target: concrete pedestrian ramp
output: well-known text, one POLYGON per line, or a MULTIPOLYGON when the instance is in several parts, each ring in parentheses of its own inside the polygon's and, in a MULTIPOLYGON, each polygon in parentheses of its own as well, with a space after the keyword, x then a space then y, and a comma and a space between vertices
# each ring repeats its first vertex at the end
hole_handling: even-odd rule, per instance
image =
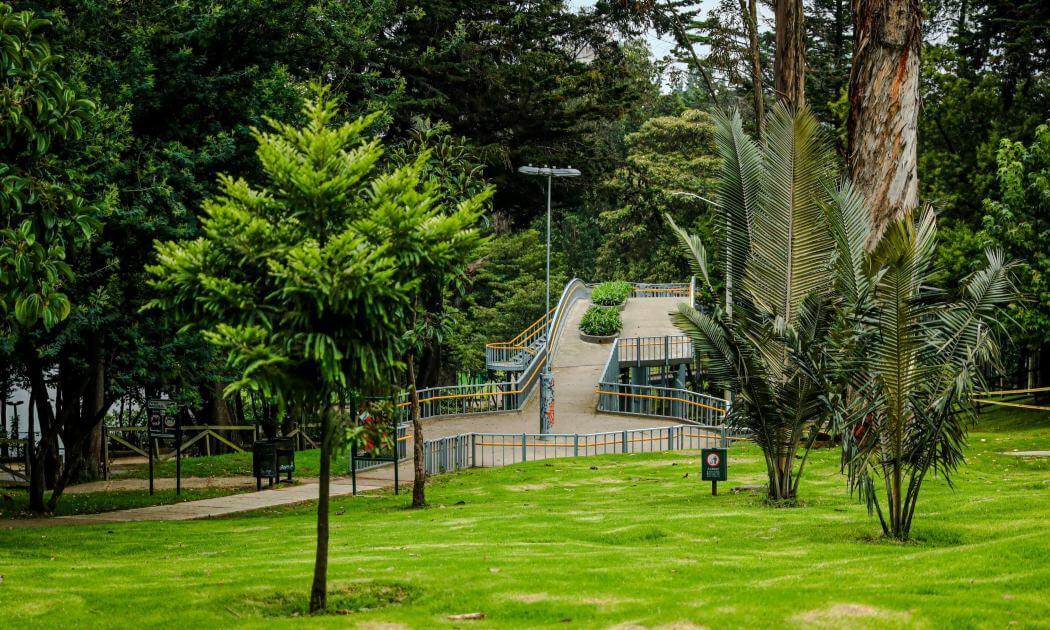
MULTIPOLYGON (((610 345, 589 343, 579 339, 579 324, 583 314, 591 304, 589 300, 578 300, 570 309, 554 354, 552 365, 555 390, 555 418, 551 431, 555 433, 590 433, 645 428, 678 424, 673 420, 598 413, 596 387, 610 352, 610 345)), ((540 429, 539 395, 535 392, 521 412, 511 413, 466 415, 428 420, 424 426, 425 438, 430 439, 468 433, 538 433, 540 429)), ((630 299, 621 315, 623 322, 621 337, 663 336, 680 334, 671 322, 669 315, 686 298, 674 297, 630 299)))

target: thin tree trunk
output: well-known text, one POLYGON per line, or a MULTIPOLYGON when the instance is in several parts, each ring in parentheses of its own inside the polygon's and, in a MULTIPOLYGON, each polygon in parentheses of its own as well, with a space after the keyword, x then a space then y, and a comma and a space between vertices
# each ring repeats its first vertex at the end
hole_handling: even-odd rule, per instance
POLYGON ((317 512, 317 538, 314 573, 310 597, 309 612, 315 613, 326 608, 329 533, 329 499, 332 435, 330 401, 326 396, 322 402, 321 417, 321 433, 318 507, 317 512))
MULTIPOLYGON (((672 33, 679 47, 683 49, 691 58, 693 66, 700 75, 716 107, 722 107, 709 75, 700 58, 697 54, 686 30, 679 16, 676 12, 671 18, 672 33)), ((669 10, 674 12, 674 8, 669 10)))
POLYGON ((778 99, 795 107, 801 107, 805 101, 804 83, 805 79, 805 54, 804 13, 802 0, 775 0, 775 33, 776 51, 774 59, 775 88, 778 99))
POLYGON ((27 448, 29 452, 28 462, 30 467, 28 471, 29 483, 29 498, 28 507, 30 511, 41 513, 45 510, 44 500, 45 484, 43 463, 43 442, 36 448, 35 428, 37 391, 35 386, 30 385, 30 392, 28 404, 27 448))
POLYGON ((765 137, 765 120, 763 85, 761 70, 761 61, 757 27, 757 13, 756 0, 739 0, 741 13, 747 29, 752 69, 753 94, 757 132, 760 143, 764 143, 765 137))
POLYGON ((407 366, 410 388, 410 414, 413 430, 413 462, 414 470, 412 508, 421 508, 426 506, 425 493, 426 474, 424 456, 424 437, 422 425, 419 414, 419 398, 415 375, 414 362, 414 351, 410 351, 407 355, 407 366))
POLYGON ((873 222, 871 245, 901 212, 918 205, 917 148, 918 111, 920 103, 919 82, 922 21, 920 0, 853 0, 854 44, 849 90, 848 145, 847 158, 852 181, 864 195, 871 209, 873 222))

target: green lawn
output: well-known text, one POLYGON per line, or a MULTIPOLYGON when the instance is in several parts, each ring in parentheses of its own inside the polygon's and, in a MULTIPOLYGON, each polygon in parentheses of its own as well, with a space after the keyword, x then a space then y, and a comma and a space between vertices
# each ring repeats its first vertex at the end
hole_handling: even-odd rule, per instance
MULTIPOLYGON (((226 454, 207 457, 187 457, 182 460, 182 473, 184 477, 252 476, 252 456, 250 452, 234 452, 226 454)), ((319 470, 319 452, 316 448, 296 452, 296 468, 295 477, 317 477, 319 470)), ((148 479, 148 464, 138 464, 133 466, 129 466, 120 471, 118 477, 148 479)), ((176 461, 172 459, 156 463, 155 473, 157 477, 175 477, 176 461)), ((332 468, 335 474, 348 474, 349 468, 348 452, 344 450, 334 458, 332 468)))
MULTIPOLYGON (((210 488, 183 489, 181 495, 177 496, 174 490, 158 490, 151 496, 147 490, 129 490, 66 494, 61 497, 54 516, 80 515, 134 508, 213 498, 245 491, 244 489, 224 487, 208 487, 210 488)), ((11 489, 0 490, 0 528, 5 519, 18 518, 34 518, 40 515, 26 511, 28 503, 28 496, 25 489, 11 489)), ((254 492, 254 486, 249 489, 254 492)))
MULTIPOLYGON (((333 606, 349 614, 311 619, 313 625, 402 624, 407 626, 606 627, 621 624, 725 627, 913 627, 1047 627, 1050 610, 1050 460, 1009 458, 1001 451, 1050 448, 1050 415, 993 413, 972 437, 968 465, 957 477, 954 492, 939 478, 927 482, 914 527, 918 541, 904 545, 878 540, 878 524, 845 495, 836 450, 818 451, 802 485, 803 507, 776 509, 747 494, 710 496, 710 485, 698 482, 696 454, 656 454, 553 461, 450 475, 436 480, 428 495, 435 506, 423 511, 407 510, 408 496, 381 495, 334 501, 330 580, 338 595, 333 606), (448 615, 485 612, 485 621, 448 621, 448 615)), ((302 619, 263 616, 303 605, 313 561, 313 511, 308 505, 219 520, 0 531, 0 625, 11 627, 131 627, 173 625, 177 627, 288 626, 302 619)), ((758 452, 748 444, 731 451, 729 486, 762 481, 758 452)))

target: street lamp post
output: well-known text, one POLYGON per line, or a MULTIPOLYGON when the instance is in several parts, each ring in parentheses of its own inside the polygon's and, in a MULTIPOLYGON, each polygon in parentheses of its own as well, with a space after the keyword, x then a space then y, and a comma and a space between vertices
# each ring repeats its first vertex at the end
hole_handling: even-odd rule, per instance
MULTIPOLYGON (((561 168, 545 166, 540 167, 528 166, 519 167, 518 171, 523 174, 533 176, 542 176, 547 178, 546 284, 546 309, 545 313, 549 314, 551 309, 550 300, 550 266, 551 244, 551 206, 552 182, 554 177, 576 177, 581 174, 579 170, 571 168, 561 168)), ((552 335, 552 321, 548 323, 545 343, 547 347, 547 354, 544 365, 540 375, 540 433, 545 434, 550 432, 554 416, 554 390, 553 377, 550 367, 552 358, 550 350, 550 343, 552 335)))

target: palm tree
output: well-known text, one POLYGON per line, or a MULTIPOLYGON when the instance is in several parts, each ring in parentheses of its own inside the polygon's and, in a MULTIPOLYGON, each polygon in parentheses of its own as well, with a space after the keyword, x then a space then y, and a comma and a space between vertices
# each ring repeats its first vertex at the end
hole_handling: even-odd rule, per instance
POLYGON ((837 285, 850 334, 841 354, 840 365, 849 376, 853 395, 845 397, 838 414, 843 430, 843 461, 852 489, 864 498, 870 511, 876 512, 885 535, 905 541, 909 536, 922 482, 931 467, 948 480, 962 461, 968 425, 977 417, 970 394, 983 385, 980 366, 988 362, 997 363, 996 315, 1000 307, 1017 296, 1010 272, 1014 265, 1005 261, 1002 252, 987 251, 988 265, 968 278, 957 301, 929 285, 935 269, 936 217, 930 208, 909 212, 890 226, 870 251, 864 249, 871 230, 870 214, 858 194, 846 185, 835 194, 840 212, 828 215, 837 243, 837 285), (885 510, 880 502, 876 479, 881 479, 885 495, 885 510))
MULTIPOLYGON (((833 213, 834 163, 826 137, 808 108, 794 110, 780 104, 770 112, 764 149, 744 134, 739 114, 716 116, 716 137, 723 164, 716 203, 722 230, 727 285, 732 287, 732 301, 705 314, 684 303, 672 316, 673 323, 694 341, 699 362, 715 386, 735 393, 728 424, 748 430, 764 454, 768 475, 768 497, 777 501, 795 498, 812 440, 832 418, 828 393, 832 388, 826 358, 836 311, 832 271, 834 243, 825 214, 833 213)), ((690 255, 694 271, 709 285, 705 245, 667 219, 690 255)))

